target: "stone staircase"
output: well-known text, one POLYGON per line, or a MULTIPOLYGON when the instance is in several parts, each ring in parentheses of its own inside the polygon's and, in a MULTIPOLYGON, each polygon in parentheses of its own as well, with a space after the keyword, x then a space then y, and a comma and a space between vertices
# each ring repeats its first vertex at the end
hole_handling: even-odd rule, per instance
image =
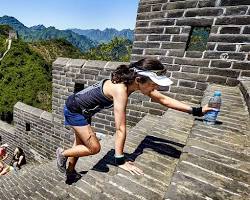
POLYGON ((80 158, 77 165, 77 171, 82 174, 82 178, 74 183, 65 182, 65 176, 57 171, 55 160, 38 165, 28 166, 26 171, 21 174, 10 174, 0 178, 0 199, 59 199, 106 199, 147 200, 169 199, 173 200, 216 199, 247 199, 250 194, 250 183, 249 120, 249 116, 238 88, 212 85, 205 95, 204 104, 214 90, 219 88, 222 92, 223 104, 219 119, 221 123, 214 126, 207 126, 199 119, 195 119, 191 115, 170 109, 161 117, 147 115, 134 127, 129 130, 125 147, 126 156, 130 159, 135 160, 135 164, 145 172, 143 176, 132 176, 127 172, 114 166, 114 137, 108 136, 101 140, 102 149, 98 155, 80 158))
POLYGON ((180 159, 165 197, 172 200, 191 199, 217 199, 226 200, 224 199, 237 200, 250 199, 250 125, 249 116, 240 91, 238 87, 229 87, 214 85, 209 88, 205 95, 204 102, 205 104, 215 90, 221 90, 223 102, 217 125, 211 126, 204 125, 198 118, 195 122, 180 159))

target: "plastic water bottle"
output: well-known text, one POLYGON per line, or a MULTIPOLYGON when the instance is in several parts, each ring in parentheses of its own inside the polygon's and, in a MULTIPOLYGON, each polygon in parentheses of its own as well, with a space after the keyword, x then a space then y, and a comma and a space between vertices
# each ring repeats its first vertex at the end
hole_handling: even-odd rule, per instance
POLYGON ((214 125, 216 122, 217 117, 220 110, 221 102, 221 92, 219 91, 215 91, 213 97, 211 97, 208 103, 208 106, 214 108, 213 110, 207 112, 204 116, 204 123, 208 125, 214 125))

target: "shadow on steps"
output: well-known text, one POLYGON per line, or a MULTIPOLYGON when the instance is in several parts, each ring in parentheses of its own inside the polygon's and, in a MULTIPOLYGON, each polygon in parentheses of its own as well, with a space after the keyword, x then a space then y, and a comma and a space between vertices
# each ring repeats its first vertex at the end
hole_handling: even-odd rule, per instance
MULTIPOLYGON (((181 151, 180 151, 173 146, 182 147, 183 149, 184 145, 179 143, 164 139, 149 135, 145 137, 134 151, 134 152, 129 154, 125 152, 125 156, 126 160, 134 161, 138 158, 137 157, 143 154, 144 149, 150 149, 155 152, 159 154, 174 158, 179 158, 181 154, 181 151)), ((102 159, 101 159, 95 164, 91 170, 106 173, 108 173, 110 170, 108 165, 115 166, 116 166, 114 157, 115 151, 114 149, 111 149, 104 155, 102 159)), ((70 182, 66 181, 67 184, 71 184, 76 182, 81 179, 75 179, 70 182)), ((88 173, 88 171, 81 171, 80 174, 83 175, 88 173)))

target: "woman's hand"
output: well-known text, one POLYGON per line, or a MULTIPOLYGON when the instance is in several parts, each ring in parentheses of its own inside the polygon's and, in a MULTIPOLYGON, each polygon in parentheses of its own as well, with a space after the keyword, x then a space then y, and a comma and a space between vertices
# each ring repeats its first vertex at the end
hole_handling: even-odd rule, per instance
POLYGON ((134 165, 134 163, 130 161, 125 162, 123 165, 119 165, 120 168, 125 170, 129 172, 133 175, 137 174, 138 175, 143 175, 143 171, 134 165))
POLYGON ((214 110, 214 108, 208 106, 208 104, 206 104, 206 105, 202 107, 202 110, 203 116, 206 112, 214 110))

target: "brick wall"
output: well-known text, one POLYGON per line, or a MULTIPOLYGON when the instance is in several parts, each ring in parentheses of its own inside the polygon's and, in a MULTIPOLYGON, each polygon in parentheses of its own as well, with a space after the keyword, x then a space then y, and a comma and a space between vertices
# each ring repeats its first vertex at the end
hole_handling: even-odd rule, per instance
POLYGON ((243 0, 239 1, 227 0, 190 0, 186 1, 180 0, 140 0, 138 11, 132 55, 132 61, 135 61, 146 56, 155 57, 162 61, 168 69, 168 75, 174 80, 174 84, 169 89, 176 99, 183 99, 187 95, 202 96, 204 91, 209 83, 223 84, 233 86, 238 84, 237 78, 243 76, 250 76, 250 22, 250 2, 243 0), (211 26, 211 31, 208 40, 206 51, 185 51, 190 32, 192 26, 211 26))
POLYGON ((7 160, 4 161, 7 163, 9 163, 11 160, 11 155, 13 155, 14 150, 17 146, 21 145, 15 137, 15 130, 13 126, 7 123, 0 120, 0 134, 1 138, 0 145, 7 143, 10 146, 7 149, 8 156, 7 160))
POLYGON ((14 107, 14 116, 15 136, 15 140, 29 153, 31 158, 32 157, 37 160, 47 158, 53 158, 57 147, 68 147, 72 146, 73 134, 71 134, 71 131, 60 125, 53 119, 52 114, 46 111, 18 102, 14 107))

